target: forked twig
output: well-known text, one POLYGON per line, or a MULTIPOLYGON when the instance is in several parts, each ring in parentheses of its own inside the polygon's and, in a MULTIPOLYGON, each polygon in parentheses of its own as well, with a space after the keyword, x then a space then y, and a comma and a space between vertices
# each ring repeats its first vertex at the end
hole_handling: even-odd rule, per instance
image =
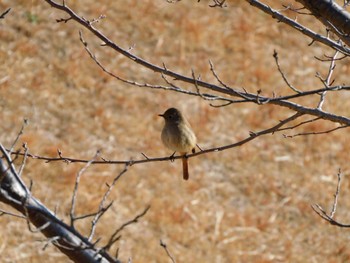
MULTIPOLYGON (((2 155, 0 159, 0 197, 1 201, 9 205, 24 215, 29 231, 34 232, 39 231, 49 239, 59 250, 70 258, 73 262, 119 262, 104 251, 100 251, 93 246, 96 244, 88 242, 86 238, 74 229, 66 224, 34 197, 24 182, 19 176, 7 151, 0 142, 0 151, 2 155)), ((5 211, 1 210, 0 214, 5 211)))
MULTIPOLYGON (((330 64, 326 78, 324 80, 317 72, 316 77, 318 77, 320 79, 323 84, 324 84, 325 88, 329 88, 333 83, 333 81, 331 80, 335 67, 335 62, 339 53, 337 50, 334 55, 333 55, 331 59, 330 64)), ((317 106, 317 109, 322 109, 322 107, 324 103, 326 94, 327 94, 327 91, 326 91, 319 93, 320 97, 320 100, 317 106)))
POLYGON ((28 125, 28 120, 26 119, 24 119, 20 130, 17 134, 16 138, 15 139, 11 146, 9 151, 12 152, 20 137, 23 134, 25 126, 28 125))
POLYGON ((80 184, 80 179, 82 175, 99 155, 100 153, 98 150, 97 152, 93 158, 88 162, 86 164, 81 170, 77 173, 71 201, 70 218, 70 224, 74 229, 74 224, 75 220, 80 219, 87 217, 88 216, 82 216, 76 217, 74 213, 75 213, 76 202, 78 190, 79 182, 80 184))
POLYGON ((123 175, 127 172, 128 166, 129 165, 125 165, 124 169, 113 179, 112 184, 108 185, 107 183, 107 190, 102 198, 100 203, 99 206, 98 211, 94 217, 91 223, 91 228, 88 240, 91 241, 94 235, 97 224, 100 219, 107 210, 112 204, 112 201, 110 204, 105 207, 105 205, 104 205, 113 187, 114 187, 116 183, 121 177, 123 175))
MULTIPOLYGON (((192 92, 192 91, 181 88, 168 80, 162 72, 161 75, 162 78, 169 86, 149 84, 150 83, 142 83, 135 81, 123 78, 115 74, 106 68, 97 58, 93 52, 89 49, 88 44, 84 39, 81 31, 79 31, 80 40, 84 46, 86 51, 89 55, 92 60, 96 63, 99 68, 107 74, 116 79, 122 82, 132 86, 149 88, 153 89, 157 89, 168 90, 183 93, 187 95, 199 96, 207 100, 232 101, 232 99, 227 98, 220 96, 216 96, 212 94, 203 93, 203 94, 198 92, 198 86, 196 82, 200 80, 194 80, 194 84, 197 88, 197 92, 192 92)), ((165 64, 163 69, 168 70, 165 66, 165 64)))
POLYGON ((144 210, 143 212, 142 212, 132 219, 122 224, 119 228, 114 231, 106 245, 104 247, 105 250, 108 250, 114 243, 120 239, 120 236, 118 235, 123 229, 129 225, 139 222, 137 221, 146 214, 150 208, 150 205, 148 205, 144 210))
POLYGON ((339 169, 337 176, 337 185, 336 190, 334 195, 334 199, 331 211, 329 214, 318 204, 314 204, 311 206, 314 211, 323 219, 330 223, 330 224, 335 225, 340 227, 349 228, 350 226, 350 224, 344 224, 337 221, 334 218, 336 212, 340 190, 341 180, 342 176, 341 169, 339 169))

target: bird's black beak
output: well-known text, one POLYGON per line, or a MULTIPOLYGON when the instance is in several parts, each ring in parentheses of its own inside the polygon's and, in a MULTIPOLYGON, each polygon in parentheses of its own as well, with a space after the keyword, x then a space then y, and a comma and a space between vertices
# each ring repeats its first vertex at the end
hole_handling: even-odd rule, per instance
POLYGON ((164 114, 161 114, 157 115, 164 118, 164 114))

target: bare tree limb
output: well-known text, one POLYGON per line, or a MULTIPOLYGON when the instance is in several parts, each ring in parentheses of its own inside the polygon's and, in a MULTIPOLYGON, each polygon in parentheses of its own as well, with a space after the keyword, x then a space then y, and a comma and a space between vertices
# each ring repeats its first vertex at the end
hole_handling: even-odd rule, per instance
POLYGON ((100 219, 108 208, 113 204, 111 203, 105 207, 104 205, 111 191, 115 185, 118 180, 126 173, 128 168, 128 164, 125 164, 125 166, 123 170, 113 179, 112 183, 113 184, 107 185, 108 188, 100 202, 98 211, 94 217, 91 223, 91 228, 90 233, 88 238, 89 242, 93 238, 97 224, 100 219))
POLYGON ((129 225, 133 224, 138 222, 139 219, 143 217, 147 213, 150 208, 150 205, 148 205, 143 211, 131 220, 128 221, 123 224, 117 229, 114 231, 106 245, 103 248, 103 249, 108 250, 115 242, 119 240, 121 236, 118 235, 123 229, 129 225))
MULTIPOLYGON (((82 31, 79 31, 80 40, 84 46, 84 47, 86 51, 89 55, 90 57, 105 73, 118 80, 129 85, 154 89, 158 89, 174 91, 182 93, 189 95, 199 96, 198 92, 194 92, 184 89, 180 88, 180 87, 175 85, 168 80, 166 78, 162 73, 162 77, 163 79, 169 86, 160 85, 156 85, 147 83, 140 83, 136 81, 131 80, 122 78, 119 76, 113 73, 109 70, 102 64, 88 47, 88 43, 84 40, 83 36, 82 31)), ((209 100, 216 100, 231 101, 231 100, 223 97, 204 93, 203 96, 204 97, 209 100)))
MULTIPOLYGON (((248 102, 259 104, 265 104, 267 103, 283 107, 288 108, 301 114, 306 114, 310 115, 334 122, 338 122, 346 125, 350 125, 350 119, 346 117, 326 112, 316 108, 311 108, 303 106, 294 102, 288 101, 288 99, 300 97, 311 93, 301 94, 295 94, 279 98, 271 98, 251 93, 239 91, 235 89, 229 89, 222 87, 200 80, 195 80, 191 77, 185 76, 170 70, 166 67, 160 67, 140 58, 118 46, 108 38, 101 32, 94 27, 91 21, 79 16, 64 3, 60 4, 51 0, 44 0, 53 7, 54 7, 65 12, 70 16, 70 20, 75 20, 91 32, 98 38, 103 41, 104 45, 109 47, 138 64, 153 71, 173 78, 180 81, 201 87, 230 96, 244 98, 248 102)), ((322 37, 302 27, 302 32, 306 32, 317 40, 347 55, 350 55, 350 50, 327 38, 322 37)), ((292 20, 288 19, 276 11, 265 5, 263 5, 258 1, 249 0, 249 3, 258 7, 277 18, 281 21, 291 23, 298 29, 302 26, 292 20)), ((335 86, 329 89, 331 90, 348 90, 350 87, 335 86)))
MULTIPOLYGON (((264 4, 257 0, 247 0, 252 6, 256 7, 266 13, 270 15, 275 19, 290 26, 305 35, 309 37, 314 41, 315 41, 319 42, 336 50, 337 50, 345 55, 350 55, 350 49, 346 47, 345 47, 337 42, 321 35, 307 28, 295 21, 283 15, 279 12, 273 9, 269 6, 264 4)), ((327 2, 332 1, 330 0, 327 2)), ((311 2, 314 0, 310 1, 311 2)), ((326 1, 328 0, 323 0, 326 1)), ((347 21, 349 20, 344 20, 347 21)))
POLYGON ((302 4, 318 19, 327 27, 335 33, 339 37, 350 47, 350 23, 347 21, 350 21, 350 15, 342 6, 338 5, 335 1, 331 0, 295 0, 302 4))
POLYGON ((104 251, 99 251, 84 237, 74 229, 64 223, 60 220, 49 210, 45 206, 32 196, 29 190, 17 173, 14 167, 11 159, 4 147, 0 143, 0 151, 2 155, 0 159, 0 201, 12 207, 21 213, 27 219, 28 225, 31 231, 40 231, 43 234, 48 238, 53 240, 52 244, 54 244, 59 250, 70 258, 74 262, 94 263, 101 262, 120 262, 113 258, 104 251), (30 224, 33 224, 37 228, 34 230, 31 228, 30 224))
MULTIPOLYGON (((250 132, 249 137, 235 143, 226 145, 220 147, 216 147, 207 149, 201 149, 201 151, 195 153, 187 154, 187 158, 191 158, 197 156, 208 153, 221 151, 240 146, 245 144, 252 140, 264 135, 271 134, 285 130, 286 129, 280 128, 286 124, 298 118, 304 114, 296 113, 291 116, 283 120, 279 121, 279 123, 267 129, 256 132, 250 132)), ((143 153, 140 154, 144 157, 144 159, 134 160, 107 160, 103 158, 100 160, 94 160, 90 163, 95 164, 122 164, 128 166, 145 163, 151 162, 166 161, 172 161, 176 159, 180 159, 183 157, 181 155, 175 156, 159 157, 151 158, 147 156, 143 153)), ((35 159, 44 160, 47 162, 54 162, 61 161, 71 163, 87 163, 91 161, 91 160, 80 159, 60 156, 58 157, 49 157, 34 155, 27 152, 27 156, 35 159)), ((17 152, 12 153, 22 155, 24 153, 17 152)))

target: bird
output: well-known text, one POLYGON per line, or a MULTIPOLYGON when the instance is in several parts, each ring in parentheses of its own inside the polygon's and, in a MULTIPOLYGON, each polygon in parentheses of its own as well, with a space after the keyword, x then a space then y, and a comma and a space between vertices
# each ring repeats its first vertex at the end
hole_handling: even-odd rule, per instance
POLYGON ((197 141, 196 136, 189 123, 179 109, 173 108, 168 108, 163 114, 159 114, 159 116, 164 117, 165 123, 161 133, 161 139, 163 143, 166 147, 174 152, 172 156, 178 151, 182 156, 183 172, 183 180, 189 180, 188 163, 188 159, 186 154, 190 152, 195 153, 195 149, 197 141))

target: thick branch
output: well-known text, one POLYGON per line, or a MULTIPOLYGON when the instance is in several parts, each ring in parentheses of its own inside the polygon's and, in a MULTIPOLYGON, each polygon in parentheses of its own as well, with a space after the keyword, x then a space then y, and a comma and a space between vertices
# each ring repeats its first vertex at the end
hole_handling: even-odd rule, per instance
POLYGON ((350 55, 350 49, 349 49, 334 41, 328 38, 316 33, 300 24, 297 22, 283 15, 269 6, 264 4, 259 1, 255 0, 247 0, 251 5, 256 7, 266 13, 270 15, 274 18, 280 22, 282 22, 288 25, 314 40, 319 42, 336 50, 337 50, 346 55, 350 55))
POLYGON ((318 19, 331 30, 335 33, 350 47, 350 37, 349 39, 350 31, 350 14, 343 8, 334 1, 332 0, 295 0, 302 4, 318 19))
POLYGON ((70 258, 74 262, 94 263, 101 262, 119 262, 113 258, 104 251, 100 251, 94 247, 92 243, 88 242, 87 239, 80 234, 74 229, 61 221, 57 217, 35 198, 31 194, 29 190, 13 168, 12 161, 3 146, 0 143, 0 152, 4 155, 0 160, 0 201, 9 205, 27 217, 27 221, 31 223, 51 241, 59 250, 70 258))

